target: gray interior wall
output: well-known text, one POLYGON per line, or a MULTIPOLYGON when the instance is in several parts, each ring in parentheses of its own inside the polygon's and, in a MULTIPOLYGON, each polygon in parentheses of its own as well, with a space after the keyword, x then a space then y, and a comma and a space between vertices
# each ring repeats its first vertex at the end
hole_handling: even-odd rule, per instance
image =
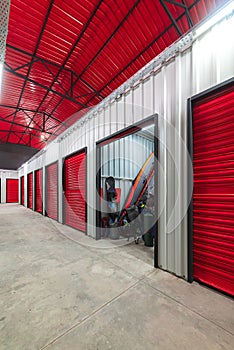
POLYGON ((154 143, 151 141, 136 134, 133 134, 101 147, 101 159, 102 165, 101 169, 102 183, 102 188, 104 188, 104 182, 107 176, 113 176, 115 179, 115 183, 116 187, 121 189, 120 207, 121 209, 134 179, 143 165, 146 160, 154 149, 154 143))

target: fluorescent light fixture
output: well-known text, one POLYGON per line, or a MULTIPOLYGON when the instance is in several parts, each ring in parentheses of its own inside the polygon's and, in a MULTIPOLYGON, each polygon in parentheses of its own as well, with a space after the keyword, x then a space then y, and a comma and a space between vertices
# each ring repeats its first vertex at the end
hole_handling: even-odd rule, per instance
POLYGON ((217 12, 202 23, 195 29, 195 33, 196 37, 198 37, 208 30, 217 23, 219 22, 227 16, 234 12, 234 0, 232 0, 229 2, 217 12))

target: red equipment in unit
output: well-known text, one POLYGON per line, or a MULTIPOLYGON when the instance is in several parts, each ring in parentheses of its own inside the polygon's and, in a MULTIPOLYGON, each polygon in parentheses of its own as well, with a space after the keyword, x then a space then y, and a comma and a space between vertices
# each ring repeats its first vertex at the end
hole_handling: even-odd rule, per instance
POLYGON ((35 171, 35 211, 42 213, 42 169, 39 169, 35 171))
POLYGON ((86 232, 86 151, 82 151, 66 158, 64 162, 64 203, 65 215, 64 220, 65 224, 73 227, 83 232, 86 232))
POLYGON ((47 189, 46 194, 46 212, 47 216, 55 220, 57 220, 58 216, 58 163, 56 162, 52 164, 47 166, 46 171, 46 181, 47 181, 46 185, 47 189))
POLYGON ((233 218, 234 208, 234 130, 233 126, 234 120, 234 110, 233 106, 234 96, 234 86, 233 85, 217 90, 207 97, 198 100, 193 103, 194 158, 193 162, 194 168, 193 220, 194 264, 194 278, 229 294, 234 295, 234 222, 233 218))
POLYGON ((18 179, 6 179, 6 202, 9 203, 18 203, 18 194, 19 190, 18 183, 18 179))
POLYGON ((23 205, 24 205, 24 177, 23 175, 20 179, 20 187, 21 185, 20 190, 21 196, 20 200, 20 204, 23 205))
POLYGON ((28 180, 28 208, 33 209, 33 173, 29 173, 27 176, 28 180))

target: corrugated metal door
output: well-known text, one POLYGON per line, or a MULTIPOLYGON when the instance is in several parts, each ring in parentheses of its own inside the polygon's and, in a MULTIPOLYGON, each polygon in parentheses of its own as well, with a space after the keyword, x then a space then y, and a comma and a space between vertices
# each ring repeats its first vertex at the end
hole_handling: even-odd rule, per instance
POLYGON ((42 213, 42 169, 39 169, 35 171, 35 211, 42 213))
POLYGON ((65 203, 64 208, 64 220, 65 224, 73 227, 83 232, 86 232, 86 152, 85 150, 70 156, 65 159, 64 166, 64 199, 65 203))
POLYGON ((194 188, 193 205, 194 209, 193 220, 194 264, 194 278, 229 294, 234 295, 234 214, 234 109, 233 105, 234 97, 234 89, 233 85, 214 92, 208 97, 198 100, 193 103, 194 160, 194 188))
POLYGON ((20 179, 20 183, 21 187, 20 186, 21 199, 20 204, 23 205, 24 205, 24 177, 23 175, 20 179))
POLYGON ((19 190, 18 183, 18 179, 6 179, 6 202, 9 203, 18 203, 18 196, 19 190))
POLYGON ((27 176, 27 180, 28 180, 27 184, 28 192, 28 202, 27 204, 28 208, 33 209, 33 173, 29 173, 27 176))
POLYGON ((58 163, 56 162, 46 167, 46 212, 47 216, 55 220, 57 220, 58 214, 58 163))

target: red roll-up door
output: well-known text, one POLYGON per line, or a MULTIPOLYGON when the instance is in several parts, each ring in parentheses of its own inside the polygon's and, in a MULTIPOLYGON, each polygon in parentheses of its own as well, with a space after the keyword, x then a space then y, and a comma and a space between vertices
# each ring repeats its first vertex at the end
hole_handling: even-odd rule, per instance
POLYGON ((85 150, 70 156, 65 159, 64 166, 64 199, 65 203, 64 207, 65 211, 64 220, 66 224, 75 228, 83 232, 86 232, 86 152, 85 150))
POLYGON ((46 195, 46 210, 47 216, 55 220, 57 220, 58 204, 57 205, 58 199, 58 166, 57 162, 47 166, 46 171, 46 182, 47 180, 46 186, 47 190, 46 195))
POLYGON ((6 179, 6 202, 9 203, 18 203, 18 195, 19 191, 18 182, 19 184, 18 179, 6 179))
POLYGON ((42 213, 42 169, 39 169, 35 171, 35 211, 42 213))
POLYGON ((23 205, 24 205, 24 177, 23 175, 20 179, 20 183, 21 187, 20 186, 21 199, 20 204, 23 205))
POLYGON ((31 209, 33 209, 33 173, 29 173, 27 176, 28 184, 27 182, 28 194, 28 200, 27 207, 31 209))
POLYGON ((234 296, 234 185, 234 107, 233 103, 234 99, 234 88, 233 84, 224 88, 217 90, 207 97, 193 102, 193 106, 194 158, 193 162, 194 168, 194 189, 193 202, 194 212, 193 216, 194 270, 194 278, 209 285, 234 296))

